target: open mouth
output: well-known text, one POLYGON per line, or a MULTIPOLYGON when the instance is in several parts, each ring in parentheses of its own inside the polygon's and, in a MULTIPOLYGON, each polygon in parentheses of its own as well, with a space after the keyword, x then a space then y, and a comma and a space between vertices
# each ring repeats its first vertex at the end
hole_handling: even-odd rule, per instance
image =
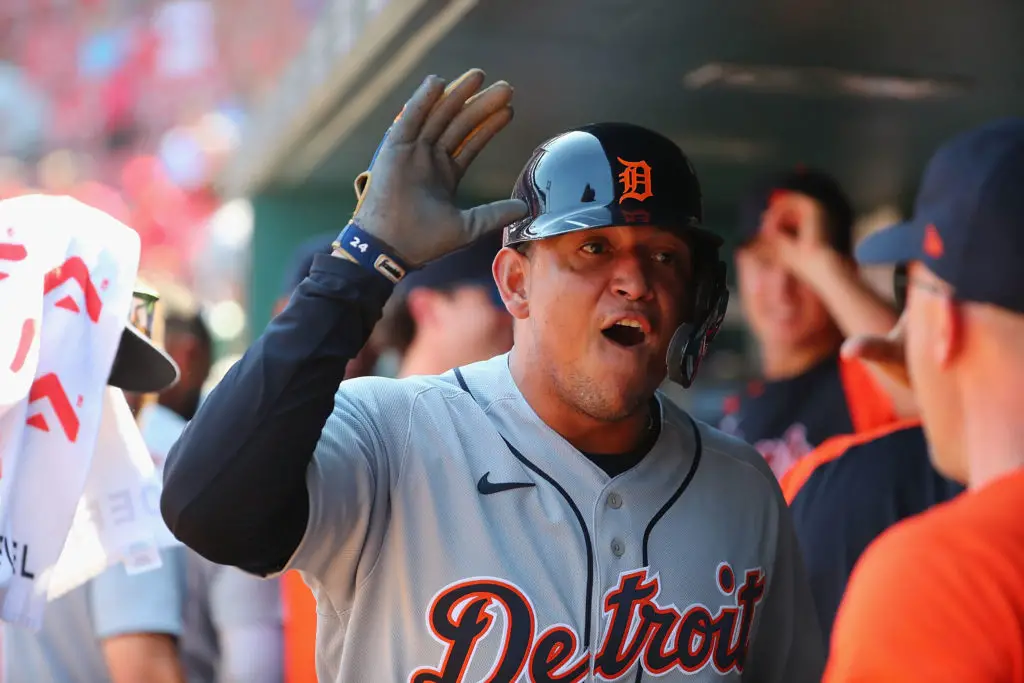
POLYGON ((611 341, 623 347, 632 347, 642 343, 646 340, 646 335, 639 322, 631 320, 623 320, 617 322, 609 327, 602 330, 602 334, 611 341))

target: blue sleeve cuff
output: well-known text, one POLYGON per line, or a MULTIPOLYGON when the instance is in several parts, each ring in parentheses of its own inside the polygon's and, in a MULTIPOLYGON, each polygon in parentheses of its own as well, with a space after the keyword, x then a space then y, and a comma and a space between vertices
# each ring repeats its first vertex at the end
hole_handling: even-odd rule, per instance
POLYGON ((122 635, 142 633, 156 633, 180 636, 183 629, 183 609, 185 600, 186 584, 184 561, 184 547, 160 550, 162 566, 156 569, 133 575, 127 573, 122 563, 112 567, 89 583, 89 589, 95 635, 100 639, 122 635))

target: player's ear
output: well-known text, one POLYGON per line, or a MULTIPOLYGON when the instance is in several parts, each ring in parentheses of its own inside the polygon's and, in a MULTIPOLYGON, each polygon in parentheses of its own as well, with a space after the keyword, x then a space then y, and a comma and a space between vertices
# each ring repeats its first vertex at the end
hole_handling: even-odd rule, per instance
POLYGON ((921 324, 919 328, 927 331, 927 342, 926 347, 932 361, 939 368, 948 368, 956 359, 962 349, 964 330, 964 311, 961 304, 956 301, 949 286, 918 261, 910 264, 908 275, 910 280, 920 282, 921 288, 913 287, 908 292, 907 308, 911 317, 919 318, 921 324))
POLYGON ((413 289, 407 294, 406 303, 410 316, 418 328, 428 326, 436 318, 435 303, 440 294, 425 287, 419 287, 413 289))
POLYGON ((516 319, 526 319, 529 313, 528 293, 529 258, 512 247, 505 247, 498 252, 492 265, 492 272, 499 291, 509 313, 516 319))
POLYGON ((948 367, 955 359, 961 349, 963 338, 963 316, 964 312, 954 299, 949 298, 936 298, 933 304, 933 317, 935 321, 934 346, 935 359, 940 367, 948 367))

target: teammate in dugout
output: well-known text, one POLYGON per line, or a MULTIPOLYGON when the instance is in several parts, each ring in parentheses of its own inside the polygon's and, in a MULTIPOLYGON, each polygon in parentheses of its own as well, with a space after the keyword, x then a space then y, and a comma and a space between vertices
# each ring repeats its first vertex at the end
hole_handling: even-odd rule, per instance
POLYGON ((873 235, 857 248, 857 259, 866 263, 909 263, 904 344, 890 345, 890 365, 903 359, 917 400, 931 459, 938 471, 968 487, 965 493, 890 528, 867 548, 854 570, 835 621, 825 682, 919 683, 950 680, 959 683, 1008 683, 1024 680, 1024 524, 1020 523, 1024 486, 1024 424, 1019 417, 1024 398, 1024 284, 1020 264, 1024 246, 1024 117, 992 122, 957 135, 936 152, 925 171, 911 220, 873 235))
MULTIPOLYGON (((931 463, 919 416, 915 415, 865 432, 831 437, 787 471, 780 484, 792 512, 796 533, 805 559, 811 587, 826 643, 830 639, 833 623, 855 564, 869 544, 884 531, 899 522, 956 497, 963 491, 963 486, 939 473, 931 463)), ((845 359, 860 359, 887 376, 889 383, 910 388, 909 379, 899 354, 894 357, 893 349, 902 349, 906 324, 904 315, 888 336, 858 335, 847 340, 841 349, 845 359)), ((906 298, 907 280, 905 263, 895 269, 893 280, 897 307, 902 311, 906 298)))
POLYGON ((161 506, 177 537, 210 559, 266 576, 298 568, 319 602, 318 673, 321 681, 617 680, 817 682, 823 667, 823 647, 789 513, 772 472, 751 447, 693 420, 655 392, 667 374, 688 386, 726 310, 725 266, 718 258, 719 238, 701 227, 700 186, 685 155, 672 142, 643 128, 619 124, 589 126, 555 137, 533 152, 511 199, 460 211, 452 197, 469 163, 511 119, 512 88, 501 81, 482 91, 483 73, 474 69, 449 86, 430 76, 409 101, 378 149, 352 221, 342 232, 333 255, 319 255, 289 304, 211 394, 169 456, 161 506), (493 274, 515 324, 512 352, 435 377, 341 379, 347 362, 367 338, 399 276, 505 225, 504 247, 494 259, 493 274))
POLYGON ((734 259, 744 316, 758 344, 761 377, 738 394, 727 398, 719 428, 756 446, 779 478, 824 440, 835 435, 866 432, 897 420, 905 411, 910 392, 879 377, 857 359, 840 357, 839 350, 845 336, 869 333, 885 334, 897 319, 889 305, 864 283, 852 258, 854 209, 836 179, 817 169, 799 168, 762 179, 741 203, 738 226, 741 239, 734 259))

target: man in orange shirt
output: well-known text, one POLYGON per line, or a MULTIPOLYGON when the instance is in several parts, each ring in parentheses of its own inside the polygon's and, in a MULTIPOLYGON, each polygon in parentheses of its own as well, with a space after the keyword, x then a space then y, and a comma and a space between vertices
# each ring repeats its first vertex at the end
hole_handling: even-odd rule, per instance
POLYGON ((1024 423, 1019 416, 1024 397, 1024 277, 1020 263, 1024 239, 1024 117, 998 121, 957 136, 936 153, 925 172, 912 221, 872 235, 856 251, 862 263, 908 262, 905 357, 934 464, 938 472, 968 485, 966 493, 891 528, 871 544, 855 568, 834 625, 826 683, 873 681, 985 683, 1024 681, 1024 526, 1021 511, 1024 494, 1024 423))

